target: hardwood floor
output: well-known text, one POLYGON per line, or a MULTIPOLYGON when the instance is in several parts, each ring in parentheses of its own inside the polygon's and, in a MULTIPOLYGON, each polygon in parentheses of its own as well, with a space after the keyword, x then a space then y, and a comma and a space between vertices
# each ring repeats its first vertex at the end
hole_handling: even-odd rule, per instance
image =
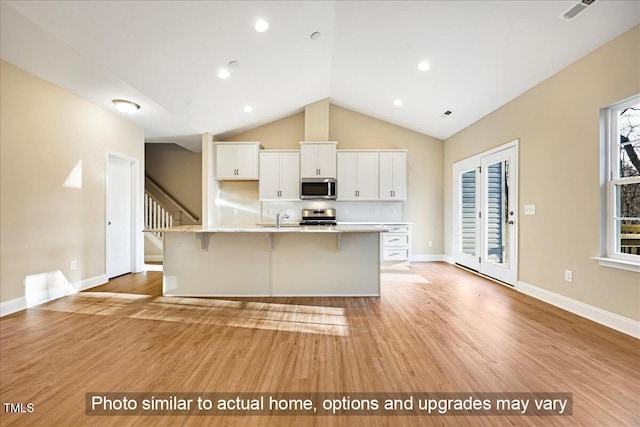
POLYGON ((161 297, 162 273, 150 272, 119 277, 102 286, 0 319, 0 402, 34 404, 33 413, 10 414, 0 407, 1 426, 155 425, 294 426, 308 425, 377 426, 431 425, 618 426, 640 426, 640 341, 533 299, 508 288, 443 263, 415 263, 409 268, 385 271, 381 298, 281 298, 207 299, 161 297), (383 415, 327 416, 294 415, 280 416, 90 416, 85 414, 85 393, 294 393, 335 393, 340 396, 382 397, 396 393, 482 393, 573 393, 572 416, 393 416, 383 415))

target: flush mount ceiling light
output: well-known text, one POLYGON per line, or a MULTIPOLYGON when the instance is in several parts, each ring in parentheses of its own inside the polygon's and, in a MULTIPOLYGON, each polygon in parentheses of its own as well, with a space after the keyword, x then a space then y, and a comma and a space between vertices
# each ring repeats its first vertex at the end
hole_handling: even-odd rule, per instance
POLYGON ((256 31, 261 33, 267 31, 269 27, 269 23, 266 20, 260 19, 256 21, 255 27, 254 27, 256 31))
POLYGON ((427 61, 423 61, 419 63, 417 67, 420 71, 426 71, 430 69, 430 65, 427 61))
POLYGON ((112 102, 119 111, 124 114, 132 114, 138 111, 141 107, 137 104, 133 102, 121 99, 113 99, 112 102))
POLYGON ((231 61, 228 63, 228 67, 231 68, 237 68, 239 66, 239 62, 234 60, 235 61, 231 61))
POLYGON ((320 32, 316 31, 317 32, 313 32, 310 36, 311 41, 312 40, 316 40, 320 38, 321 34, 320 32))
POLYGON ((230 77, 230 73, 229 71, 225 69, 222 69, 218 71, 218 77, 221 79, 226 79, 230 77))
POLYGON ((253 111, 253 108, 251 106, 247 105, 245 105, 243 110, 245 113, 249 113, 253 111))
POLYGON ((394 105, 398 107, 402 106, 403 104, 403 103, 401 99, 397 99, 393 101, 393 105, 394 105))

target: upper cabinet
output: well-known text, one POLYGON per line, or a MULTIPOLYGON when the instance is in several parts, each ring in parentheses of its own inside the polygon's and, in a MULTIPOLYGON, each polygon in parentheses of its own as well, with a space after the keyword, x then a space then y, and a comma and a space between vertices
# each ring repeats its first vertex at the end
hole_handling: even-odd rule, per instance
POLYGON ((300 178, 299 169, 300 155, 299 151, 288 151, 262 150, 260 154, 259 200, 263 201, 278 200, 300 200, 300 178))
POLYGON ((260 146, 260 142, 215 142, 216 161, 216 179, 221 180, 259 180, 258 172, 259 170, 258 163, 258 153, 260 146))
POLYGON ((300 142, 301 148, 300 157, 300 172, 301 178, 336 178, 336 148, 337 142, 300 142))
POLYGON ((372 151, 349 151, 341 150, 337 152, 337 199, 340 201, 370 201, 378 199, 378 152, 372 151))
POLYGON ((379 153, 379 200, 386 200, 402 201, 406 200, 407 172, 407 164, 406 151, 385 151, 379 153))

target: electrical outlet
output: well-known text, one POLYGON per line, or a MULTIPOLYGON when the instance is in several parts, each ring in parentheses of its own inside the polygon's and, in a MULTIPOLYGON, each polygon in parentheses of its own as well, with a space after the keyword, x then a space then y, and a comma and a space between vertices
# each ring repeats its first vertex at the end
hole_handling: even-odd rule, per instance
POLYGON ((73 270, 77 270, 77 260, 72 260, 70 264, 70 269, 73 270))
POLYGON ((232 213, 234 216, 238 215, 238 211, 235 207, 232 211, 232 213))
POLYGON ((428 247, 432 247, 433 246, 433 242, 432 241, 428 241, 428 247))
POLYGON ((572 282, 572 271, 570 270, 565 270, 565 281, 568 282, 572 282))
POLYGON ((525 205, 524 208, 524 214, 527 215, 535 215, 536 213, 536 206, 534 205, 525 205))

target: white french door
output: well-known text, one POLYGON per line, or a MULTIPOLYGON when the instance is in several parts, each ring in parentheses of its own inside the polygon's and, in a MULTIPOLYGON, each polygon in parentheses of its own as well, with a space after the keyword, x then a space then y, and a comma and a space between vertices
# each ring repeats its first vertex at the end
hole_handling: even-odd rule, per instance
POLYGON ((517 141, 494 150, 454 164, 454 259, 456 263, 511 285, 515 285, 517 280, 517 221, 518 211, 517 188, 517 141))

